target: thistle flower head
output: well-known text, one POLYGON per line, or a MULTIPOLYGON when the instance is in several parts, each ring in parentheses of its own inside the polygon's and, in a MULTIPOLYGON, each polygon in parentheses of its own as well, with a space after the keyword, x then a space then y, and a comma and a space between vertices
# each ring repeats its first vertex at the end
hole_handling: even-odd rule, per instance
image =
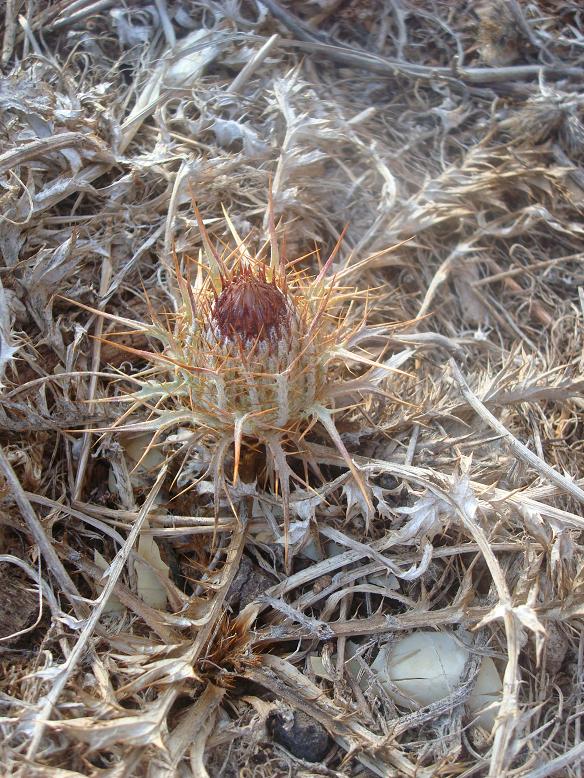
POLYGON ((274 282, 268 283, 265 278, 256 276, 249 268, 245 268, 223 284, 223 288, 213 307, 212 314, 212 321, 216 325, 218 341, 238 340, 243 348, 257 341, 272 343, 290 326, 292 310, 286 296, 274 282))
MULTIPOLYGON (((338 399, 360 402, 369 393, 379 391, 377 386, 388 370, 353 348, 364 336, 364 322, 351 320, 349 302, 355 291, 341 286, 338 275, 329 274, 339 243, 318 274, 312 277, 285 260, 271 220, 269 256, 264 258, 268 245, 253 257, 226 215, 237 248, 224 257, 216 251, 196 210, 206 254, 198 263, 185 258, 182 269, 176 259, 177 306, 174 314, 163 317, 153 311, 152 324, 132 322, 136 330, 159 342, 159 349, 150 352, 119 346, 151 362, 148 369, 131 377, 139 389, 121 397, 131 405, 115 426, 122 431, 152 431, 154 442, 173 427, 189 428, 195 437, 212 437, 214 451, 211 466, 218 506, 220 492, 228 475, 237 480, 242 447, 263 445, 273 480, 279 481, 287 532, 291 480, 297 477, 288 465, 289 451, 306 451, 305 435, 316 422, 321 424, 351 471, 369 507, 368 489, 338 434, 333 417, 338 399), (368 365, 368 374, 359 378, 347 377, 345 361, 368 365), (224 463, 229 449, 234 448, 234 472, 224 473, 224 463)), ((110 314, 111 319, 127 325, 130 321, 110 314)))
MULTIPOLYGON (((330 310, 330 300, 322 283, 316 284, 300 272, 287 273, 283 261, 275 267, 258 257, 249 257, 242 242, 228 263, 213 252, 211 256, 216 268, 199 265, 197 279, 193 284, 177 266, 176 273, 181 299, 170 330, 156 334, 165 345, 161 358, 171 364, 175 385, 171 393, 182 411, 188 406, 195 422, 222 439, 234 441, 237 466, 242 440, 250 437, 262 443, 289 435, 310 415, 326 381, 326 365, 341 322, 330 310)), ((169 378, 169 367, 163 366, 162 375, 169 378)), ((148 389, 157 383, 150 378, 148 389)))

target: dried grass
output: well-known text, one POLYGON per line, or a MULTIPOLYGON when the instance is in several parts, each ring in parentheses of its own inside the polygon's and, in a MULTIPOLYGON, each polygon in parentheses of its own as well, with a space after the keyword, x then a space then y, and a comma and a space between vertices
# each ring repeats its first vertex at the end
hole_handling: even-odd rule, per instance
MULTIPOLYGON (((580 776, 584 657, 583 607, 584 452, 583 448, 584 186, 584 26, 577 2, 458 2, 256 2, 252 0, 136 3, 6 1, 0 35, 3 76, 0 80, 0 456, 2 508, 0 558, 7 602, 26 586, 35 596, 22 599, 22 623, 0 641, 3 774, 23 776, 472 776, 580 776), (386 396, 336 416, 341 436, 375 497, 373 519, 343 460, 316 426, 305 439, 315 473, 291 494, 290 550, 293 573, 286 575, 280 495, 261 476, 261 452, 247 451, 241 463, 242 479, 217 506, 205 471, 214 454, 204 442, 190 451, 176 431, 157 446, 164 464, 140 468, 123 437, 89 432, 112 424, 115 408, 99 402, 142 364, 104 342, 111 326, 87 307, 135 320, 175 306, 171 254, 198 256, 203 243, 191 205, 193 194, 213 236, 229 241, 223 205, 240 232, 265 237, 269 182, 289 251, 314 271, 314 247, 329 252, 348 223, 340 259, 353 255, 352 283, 369 293, 369 335, 386 335, 366 356, 375 360, 387 349, 408 354, 407 372, 385 380, 386 396), (418 628, 449 630, 479 654, 492 655, 505 681, 493 736, 476 727, 464 707, 476 676, 476 660, 449 697, 414 713, 398 708, 368 671, 380 644, 418 628), (270 714, 301 710, 320 721, 332 739, 323 763, 305 763, 270 740, 270 714), (347 662, 350 641, 367 684, 361 687, 347 662), (321 655, 329 678, 314 677, 309 658, 321 655), (144 598, 144 570, 159 599, 156 606, 144 598), (395 576, 395 589, 369 579, 380 571, 395 576)), ((125 345, 144 349, 146 336, 126 335, 125 345)))

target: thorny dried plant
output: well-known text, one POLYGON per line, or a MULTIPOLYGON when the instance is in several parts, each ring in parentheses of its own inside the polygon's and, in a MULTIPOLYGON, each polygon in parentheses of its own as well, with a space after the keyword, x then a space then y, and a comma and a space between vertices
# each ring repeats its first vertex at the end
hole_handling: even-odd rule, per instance
MULTIPOLYGON (((367 326, 364 312, 353 313, 360 292, 341 285, 344 277, 356 273, 348 258, 343 269, 332 269, 341 241, 314 277, 300 266, 305 257, 288 261, 278 240, 270 200, 269 241, 254 254, 225 214, 236 248, 217 251, 195 206, 205 249, 205 261, 185 257, 183 270, 175 253, 174 280, 179 294, 175 311, 170 315, 151 310, 151 324, 89 309, 127 328, 122 335, 145 336, 160 343, 161 351, 147 351, 120 344, 122 350, 154 365, 130 376, 137 389, 126 394, 116 394, 111 400, 130 405, 109 430, 152 434, 137 467, 155 445, 162 445, 171 430, 180 441, 181 465, 174 478, 180 482, 182 468, 189 468, 189 451, 204 440, 213 453, 208 469, 200 477, 212 479, 217 516, 225 479, 225 461, 233 444, 232 486, 238 482, 242 450, 264 448, 271 466, 268 478, 277 493, 281 489, 286 555, 290 514, 290 481, 295 480, 306 490, 311 488, 308 479, 309 468, 319 474, 318 462, 306 437, 316 423, 322 426, 350 470, 364 501, 367 532, 373 509, 370 490, 346 448, 333 419, 339 403, 353 409, 366 403, 370 395, 386 395, 380 385, 388 374, 402 372, 396 367, 412 355, 407 350, 385 361, 378 361, 364 349, 368 342, 385 340, 392 325, 367 326), (303 463, 304 478, 295 474, 287 461, 289 451, 303 463), (355 378, 348 371, 348 365, 367 369, 355 378), (187 434, 176 436, 177 427, 187 434)), ((367 260, 360 262, 358 270, 366 270, 367 260)))
POLYGON ((396 775, 580 776, 583 657, 582 548, 583 191, 582 14, 576 2, 502 2, 210 0, 116 6, 113 2, 39 3, 11 0, 3 5, 0 33, 0 471, 1 761, 4 775, 170 776, 396 775), (470 654, 463 673, 448 695, 427 706, 409 708, 371 669, 402 637, 439 629, 470 654), (503 685, 494 728, 480 726, 470 702, 484 657, 503 685), (308 768, 300 714, 308 718, 324 751, 308 768), (326 258, 349 227, 325 273, 313 246, 326 258), (193 218, 192 191, 206 222, 193 218), (282 387, 282 366, 298 379, 282 387), (406 373, 387 371, 407 357, 406 373), (217 377, 229 371, 224 396, 217 377), (274 721, 287 723, 279 740, 274 721))

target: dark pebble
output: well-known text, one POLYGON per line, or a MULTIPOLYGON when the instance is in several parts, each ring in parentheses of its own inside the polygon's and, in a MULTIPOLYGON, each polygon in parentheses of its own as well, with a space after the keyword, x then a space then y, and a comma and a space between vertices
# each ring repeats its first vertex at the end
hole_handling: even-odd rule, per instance
POLYGON ((286 748, 293 756, 311 762, 318 762, 324 758, 331 746, 331 740, 326 730, 320 723, 301 711, 273 712, 268 718, 267 725, 274 741, 286 748))

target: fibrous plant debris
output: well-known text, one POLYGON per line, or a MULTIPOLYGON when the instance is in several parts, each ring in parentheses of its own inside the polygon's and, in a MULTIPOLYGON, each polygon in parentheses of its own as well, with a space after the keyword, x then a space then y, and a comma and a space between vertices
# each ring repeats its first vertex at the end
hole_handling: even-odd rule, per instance
POLYGON ((516 2, 207 0, 137 3, 7 1, 0 26, 0 497, 2 504, 0 561, 6 617, 0 631, 1 773, 22 776, 517 776, 580 775, 583 656, 582 599, 584 224, 584 21, 578 3, 516 2), (458 642, 467 663, 453 675, 438 667, 437 679, 457 678, 447 694, 421 707, 379 670, 403 637, 435 630, 458 642), (500 694, 488 716, 469 703, 486 658, 500 694))

